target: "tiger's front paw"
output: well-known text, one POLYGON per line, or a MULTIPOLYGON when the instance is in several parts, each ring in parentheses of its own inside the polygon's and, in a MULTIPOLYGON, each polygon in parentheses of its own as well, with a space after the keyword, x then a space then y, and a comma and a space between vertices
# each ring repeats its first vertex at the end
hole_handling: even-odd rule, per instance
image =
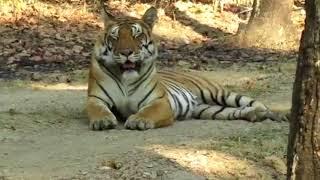
POLYGON ((115 117, 110 117, 112 118, 107 118, 95 120, 91 120, 89 126, 92 130, 101 130, 112 129, 116 127, 117 125, 117 121, 115 117))
POLYGON ((124 126, 128 129, 130 129, 135 130, 133 129, 144 130, 151 129, 155 128, 155 124, 154 122, 143 118, 136 115, 132 115, 126 120, 128 121, 126 121, 124 126))

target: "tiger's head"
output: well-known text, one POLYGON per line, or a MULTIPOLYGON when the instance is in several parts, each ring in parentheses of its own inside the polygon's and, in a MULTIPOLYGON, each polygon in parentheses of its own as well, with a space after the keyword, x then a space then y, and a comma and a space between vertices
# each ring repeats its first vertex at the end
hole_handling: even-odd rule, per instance
POLYGON ((157 9, 151 6, 140 19, 131 17, 121 18, 115 17, 108 13, 104 8, 103 14, 104 26, 104 30, 98 39, 95 46, 95 57, 104 63, 104 65, 116 72, 121 74, 123 78, 130 79, 139 77, 143 72, 146 67, 156 59, 158 52, 152 33, 152 29, 157 19, 157 9))

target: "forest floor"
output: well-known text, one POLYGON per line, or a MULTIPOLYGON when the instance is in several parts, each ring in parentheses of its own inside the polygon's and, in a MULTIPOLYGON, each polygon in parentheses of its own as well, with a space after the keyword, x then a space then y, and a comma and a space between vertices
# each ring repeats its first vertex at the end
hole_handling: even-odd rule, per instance
MULTIPOLYGON (((83 111, 86 97, 87 70, 94 38, 102 26, 92 6, 79 3, 50 3, 46 1, 37 1, 30 5, 22 4, 13 12, 12 7, 1 4, 0 23, 1 42, 0 53, 0 179, 167 179, 284 179, 286 171, 285 162, 288 128, 288 122, 279 123, 268 121, 253 123, 242 121, 214 121, 210 120, 177 122, 171 127, 145 131, 132 131, 122 128, 100 132, 93 132, 88 129, 87 119, 83 111)), ((212 6, 178 2, 176 6, 176 13, 173 17, 166 12, 160 10, 160 19, 155 28, 155 33, 159 38, 160 43, 159 68, 167 68, 188 71, 197 71, 208 78, 219 82, 232 90, 257 98, 277 111, 286 112, 290 109, 292 87, 294 78, 298 43, 294 43, 285 49, 262 47, 245 47, 233 42, 239 20, 232 12, 213 14, 212 6)), ((148 6, 147 4, 129 4, 116 1, 110 4, 114 14, 140 16, 148 6)), ((303 19, 303 11, 295 17, 295 25, 301 30, 303 19)))

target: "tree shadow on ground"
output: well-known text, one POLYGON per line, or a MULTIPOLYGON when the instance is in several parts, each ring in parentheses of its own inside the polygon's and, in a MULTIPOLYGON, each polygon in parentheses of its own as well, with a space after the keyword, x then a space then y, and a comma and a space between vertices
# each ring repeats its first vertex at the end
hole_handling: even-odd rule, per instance
POLYGON ((171 10, 170 9, 166 9, 166 15, 172 19, 173 21, 177 21, 186 26, 187 26, 191 27, 194 31, 205 36, 209 38, 214 39, 221 36, 231 35, 231 33, 226 32, 217 28, 212 27, 208 25, 201 23, 197 20, 192 18, 186 14, 186 12, 178 10, 176 7, 175 9, 171 10))
MULTIPOLYGON (((71 14, 61 17, 57 15, 49 16, 41 14, 39 11, 27 11, 20 17, 14 17, 1 21, 0 32, 4 35, 0 38, 4 45, 0 57, 0 74, 2 78, 30 78, 34 72, 49 73, 56 71, 65 72, 69 72, 74 70, 87 68, 89 64, 92 48, 97 34, 102 29, 102 25, 99 21, 98 15, 94 15, 90 14, 85 16, 71 14)), ((170 12, 170 8, 168 8, 167 15, 171 20, 179 22, 186 27, 191 27, 194 31, 208 38, 200 42, 195 42, 184 43, 183 38, 179 37, 172 39, 162 36, 156 35, 160 42, 159 64, 165 66, 174 66, 176 62, 183 60, 191 64, 196 63, 196 68, 208 65, 211 61, 215 62, 232 64, 238 62, 275 62, 285 59, 296 59, 295 52, 284 52, 275 50, 254 48, 243 48, 217 39, 218 37, 231 35, 223 31, 200 22, 190 17, 185 13, 176 9, 170 12), (173 11, 175 15, 175 19, 173 16, 173 11)), ((116 9, 112 9, 112 13, 121 16, 128 16, 128 14, 116 9)), ((50 4, 57 5, 49 1, 50 4)), ((48 1, 42 1, 47 3, 48 1)))

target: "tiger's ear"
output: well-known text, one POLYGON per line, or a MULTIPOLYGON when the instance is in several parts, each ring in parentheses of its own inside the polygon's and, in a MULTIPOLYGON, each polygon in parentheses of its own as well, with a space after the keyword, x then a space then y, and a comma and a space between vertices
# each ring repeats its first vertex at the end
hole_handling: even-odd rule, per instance
POLYGON ((157 13, 157 9, 154 7, 150 7, 145 13, 142 18, 142 20, 152 28, 157 20, 158 18, 157 13))
POLYGON ((113 22, 115 19, 115 17, 107 11, 105 6, 103 0, 100 0, 99 3, 99 7, 101 14, 102 19, 104 23, 105 27, 111 22, 113 22))

